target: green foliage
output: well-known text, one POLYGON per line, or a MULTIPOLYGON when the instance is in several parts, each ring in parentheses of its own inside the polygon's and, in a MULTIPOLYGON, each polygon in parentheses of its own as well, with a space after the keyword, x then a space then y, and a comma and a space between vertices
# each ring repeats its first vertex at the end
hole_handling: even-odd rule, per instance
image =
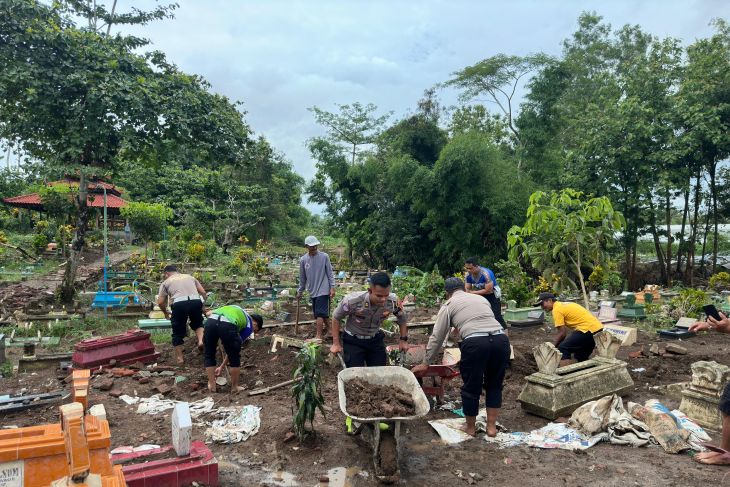
POLYGON ((444 295, 444 279, 440 274, 437 266, 430 272, 424 272, 416 268, 407 266, 398 266, 402 270, 407 271, 407 275, 393 277, 392 282, 392 290, 402 299, 409 295, 413 295, 416 303, 420 306, 432 307, 438 304, 444 295))
POLYGON ((37 255, 41 255, 46 248, 49 242, 49 238, 44 234, 37 234, 33 237, 32 246, 37 255))
POLYGON ((308 343, 295 355, 296 367, 293 373, 293 379, 298 380, 290 390, 294 405, 293 430, 300 442, 304 440, 310 432, 305 428, 308 422, 314 434, 313 422, 318 409, 323 416, 327 416, 324 409, 324 398, 322 394, 322 382, 321 373, 322 359, 320 351, 320 346, 314 343, 308 343))
POLYGON ((730 289, 730 274, 726 272, 718 272, 710 277, 709 282, 709 287, 716 291, 720 291, 730 289))
POLYGON ((527 220, 522 227, 514 226, 508 233, 508 243, 510 247, 510 258, 517 259, 520 255, 545 276, 559 274, 573 289, 580 287, 587 307, 588 299, 583 274, 583 267, 589 267, 607 261, 609 243, 615 240, 615 234, 623 228, 625 223, 622 215, 614 210, 607 197, 587 197, 581 193, 568 188, 558 192, 551 193, 535 192, 530 198, 530 205, 527 211, 527 220))
POLYGON ((706 292, 698 289, 682 289, 677 297, 673 298, 671 302, 673 313, 676 317, 689 316, 687 317, 699 318, 699 317, 703 310, 703 306, 708 303, 708 296, 706 292))
POLYGON ((161 240, 168 223, 173 218, 173 213, 171 209, 160 203, 129 202, 129 204, 121 209, 121 215, 128 220, 133 232, 147 244, 148 242, 161 240))
POLYGON ((499 260, 495 265, 498 280, 502 293, 502 301, 511 300, 515 300, 519 306, 528 306, 530 302, 534 300, 535 295, 530 289, 530 285, 531 281, 518 262, 511 260, 499 260))

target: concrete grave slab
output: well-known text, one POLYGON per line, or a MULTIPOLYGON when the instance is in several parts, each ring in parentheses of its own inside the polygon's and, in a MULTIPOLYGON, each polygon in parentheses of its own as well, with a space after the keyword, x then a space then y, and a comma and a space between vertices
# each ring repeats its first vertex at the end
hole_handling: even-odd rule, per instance
POLYGON ((172 444, 178 456, 185 456, 190 455, 192 430, 192 420, 190 415, 189 404, 186 402, 177 402, 172 415, 172 444))

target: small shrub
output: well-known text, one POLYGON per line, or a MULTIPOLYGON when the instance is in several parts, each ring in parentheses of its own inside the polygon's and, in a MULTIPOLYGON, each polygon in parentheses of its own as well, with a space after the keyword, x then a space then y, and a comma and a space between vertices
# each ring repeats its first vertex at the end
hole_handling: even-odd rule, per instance
POLYGON ((296 354, 296 367, 293 374, 293 378, 298 380, 291 389, 294 409, 293 426, 294 432, 300 442, 310 433, 305 427, 308 422, 311 428, 311 433, 314 433, 313 421, 318 409, 325 417, 324 400, 321 389, 322 381, 320 372, 322 360, 319 344, 309 343, 296 354))
POLYGON ((680 291, 679 296, 675 297, 671 302, 672 309, 671 314, 673 318, 678 318, 684 316, 696 318, 699 318, 701 312, 703 307, 707 302, 708 298, 707 293, 701 290, 693 289, 684 289, 680 291))
POLYGON ((710 277, 709 283, 709 287, 717 291, 720 291, 730 289, 730 273, 726 272, 719 272, 710 277))
POLYGON ((44 234, 38 234, 33 237, 32 246, 36 254, 40 254, 46 249, 49 242, 48 237, 44 234))

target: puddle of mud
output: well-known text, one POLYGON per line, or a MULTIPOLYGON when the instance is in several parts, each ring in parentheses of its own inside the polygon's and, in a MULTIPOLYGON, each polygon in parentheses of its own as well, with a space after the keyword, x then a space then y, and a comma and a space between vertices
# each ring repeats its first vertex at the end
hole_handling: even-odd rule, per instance
MULTIPOLYGON (((328 470, 326 475, 330 482, 317 482, 313 487, 354 487, 354 477, 361 472, 361 468, 355 467, 346 468, 344 467, 339 467, 328 470)), ((267 484, 285 487, 297 487, 304 484, 298 481, 295 475, 289 472, 283 471, 277 471, 270 474, 266 480, 267 484)))

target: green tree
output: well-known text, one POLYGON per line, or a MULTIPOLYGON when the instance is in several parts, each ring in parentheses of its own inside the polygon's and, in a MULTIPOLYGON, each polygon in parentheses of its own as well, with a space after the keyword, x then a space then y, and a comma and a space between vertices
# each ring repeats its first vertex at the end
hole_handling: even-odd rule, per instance
POLYGON ((434 242, 432 254, 440 269, 453 270, 460 268, 464 258, 475 254, 493 262, 506 255, 505 234, 520 219, 533 185, 528 178, 517 180, 515 164, 505 158, 500 150, 488 140, 473 132, 453 138, 443 150, 432 171, 422 172, 414 182, 412 207, 425 215, 421 225, 429 230, 430 239, 434 242))
POLYGON ((145 242, 145 260, 147 259, 148 245, 149 241, 158 241, 162 239, 166 228, 173 215, 172 210, 166 206, 158 203, 130 202, 126 207, 121 208, 121 215, 127 219, 132 230, 135 234, 145 242))
MULTIPOLYGON (((472 100, 484 96, 497 105, 505 117, 507 126, 517 142, 517 146, 521 144, 521 137, 515 122, 515 111, 514 100, 517 89, 527 76, 549 62, 551 58, 543 54, 536 54, 525 56, 514 56, 499 54, 483 60, 454 73, 452 78, 442 84, 447 87, 454 87, 461 90, 460 98, 464 101, 472 100)), ((518 171, 521 170, 521 163, 518 158, 518 171)))
POLYGON ((328 112, 315 106, 309 109, 314 115, 316 122, 324 127, 328 133, 327 139, 334 143, 343 145, 351 149, 351 164, 355 164, 358 147, 374 143, 383 126, 392 113, 376 116, 377 107, 371 103, 363 106, 359 101, 348 105, 338 105, 339 113, 328 112))
POLYGON ((615 238, 617 233, 625 227, 625 221, 621 213, 615 211, 607 197, 587 197, 582 193, 569 189, 565 189, 559 192, 545 193, 539 190, 531 195, 525 225, 511 227, 507 236, 510 258, 514 260, 521 256, 549 279, 553 273, 557 274, 575 288, 580 288, 586 307, 589 306, 583 271, 599 264, 605 264, 608 246, 615 238))
MULTIPOLYGON (((34 0, 7 0, 0 4, 0 116, 0 137, 17 141, 24 152, 45 162, 50 169, 58 172, 79 175, 79 189, 75 201, 77 212, 75 231, 60 293, 61 300, 70 301, 74 294, 74 283, 80 255, 84 247, 88 221, 87 192, 89 176, 101 176, 113 172, 122 161, 144 161, 154 164, 184 150, 212 164, 221 164, 242 158, 249 142, 249 130, 235 106, 223 97, 210 94, 205 80, 179 72, 159 51, 143 55, 137 53, 146 45, 146 41, 133 36, 103 34, 94 19, 106 16, 97 8, 90 14, 79 9, 85 2, 55 2, 50 5, 34 0), (89 28, 77 26, 78 19, 89 21, 89 28)), ((130 16, 110 16, 107 20, 116 23, 144 23, 151 18, 138 12, 130 16)))

